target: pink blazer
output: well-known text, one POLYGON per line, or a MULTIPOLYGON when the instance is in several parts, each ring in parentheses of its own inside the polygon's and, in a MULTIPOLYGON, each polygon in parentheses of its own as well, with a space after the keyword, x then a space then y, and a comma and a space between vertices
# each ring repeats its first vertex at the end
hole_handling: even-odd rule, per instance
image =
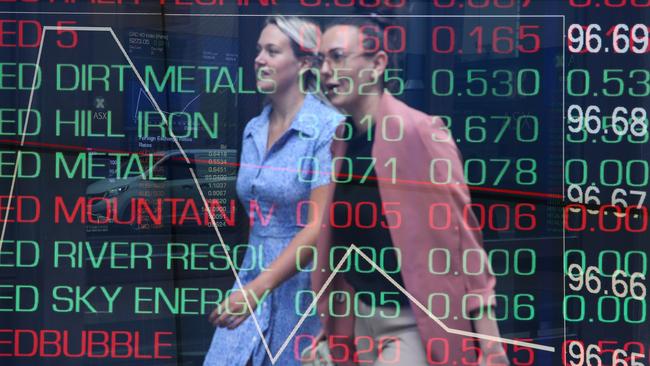
MULTIPOLYGON (((383 204, 395 202, 386 208, 397 211, 401 214, 387 214, 386 219, 394 245, 402 251, 401 272, 405 289, 427 308, 431 293, 441 293, 449 295, 449 307, 445 306, 442 296, 437 296, 430 309, 432 313, 442 317, 447 309, 450 313, 442 322, 448 327, 472 332, 471 321, 463 317, 463 295, 470 294, 465 301, 465 315, 482 306, 493 305, 495 280, 489 273, 480 231, 468 229, 475 226, 476 219, 469 208, 464 210, 465 205, 470 203, 469 191, 464 183, 462 161, 459 151, 446 130, 441 120, 411 108, 388 93, 384 93, 379 109, 374 114, 374 143, 371 155, 377 159, 375 168, 383 204), (444 249, 436 251, 432 258, 432 266, 438 275, 432 274, 429 269, 429 252, 435 248, 445 248, 450 255, 446 257, 444 249), (481 273, 474 275, 463 274, 463 251, 474 250, 467 257, 466 268, 468 273, 481 273), (438 229, 430 228, 429 214, 430 204, 435 204, 433 225, 438 229), (402 137, 399 141, 387 141, 400 136, 399 116, 403 120, 402 137), (395 166, 385 163, 392 158, 396 159, 396 175, 392 170, 395 166), (431 159, 437 159, 434 172, 430 172, 431 159), (484 260, 484 270, 480 271, 480 260, 484 260), (396 177, 397 183, 393 183, 392 177, 396 177)), ((342 274, 337 274, 317 303, 326 334, 338 336, 330 347, 334 360, 349 359, 336 364, 348 366, 356 365, 352 358, 354 351, 354 317, 333 317, 329 313, 342 314, 344 304, 335 300, 331 302, 333 309, 329 308, 331 291, 342 290, 355 293, 342 274), (339 346, 343 342, 347 347, 339 346)), ((471 362, 468 352, 461 352, 463 337, 448 333, 424 312, 411 303, 424 347, 431 338, 444 338, 449 347, 443 347, 441 341, 434 341, 429 351, 430 359, 439 363, 447 359, 450 365, 462 357, 471 362)), ((331 242, 331 228, 327 216, 317 243, 316 267, 312 273, 312 287, 317 293, 331 274, 329 254, 331 242)), ((344 156, 347 146, 346 141, 334 140, 332 144, 333 157, 344 156)), ((331 186, 324 212, 329 213, 334 191, 331 186)), ((342 125, 337 129, 337 136, 342 137, 345 131, 342 125)), ((334 167, 337 174, 341 168, 339 159, 334 167)))

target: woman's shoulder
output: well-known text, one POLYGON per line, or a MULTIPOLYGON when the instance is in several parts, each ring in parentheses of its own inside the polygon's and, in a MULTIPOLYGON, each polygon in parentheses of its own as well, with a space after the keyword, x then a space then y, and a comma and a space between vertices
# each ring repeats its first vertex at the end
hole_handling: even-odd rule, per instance
MULTIPOLYGON (((403 123, 401 123, 405 139, 409 141, 421 141, 427 150, 433 149, 437 150, 441 147, 456 149, 455 145, 450 137, 450 132, 442 118, 436 115, 431 115, 409 106, 405 103, 392 96, 390 100, 386 102, 387 106, 386 110, 391 114, 399 116, 403 123)), ((412 149, 419 145, 413 145, 412 149)))
POLYGON ((320 140, 326 139, 330 139, 333 137, 337 127, 345 118, 342 114, 333 107, 311 95, 306 98, 305 102, 308 103, 308 108, 305 109, 305 113, 308 114, 309 118, 317 122, 319 127, 318 128, 322 133, 319 133, 320 140))
POLYGON ((322 120, 323 122, 333 126, 334 127, 344 119, 344 116, 332 106, 312 95, 308 95, 305 99, 305 101, 308 105, 306 112, 314 114, 316 118, 322 120))
POLYGON ((389 98, 382 100, 385 104, 385 114, 395 115, 402 121, 401 125, 403 125, 404 131, 407 135, 416 134, 421 134, 435 125, 438 118, 435 116, 429 115, 408 105, 404 102, 391 95, 389 98))

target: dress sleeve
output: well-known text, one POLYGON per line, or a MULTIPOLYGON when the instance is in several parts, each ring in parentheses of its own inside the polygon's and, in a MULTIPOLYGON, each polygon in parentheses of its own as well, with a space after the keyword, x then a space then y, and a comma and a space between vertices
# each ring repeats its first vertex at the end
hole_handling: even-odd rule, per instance
POLYGON ((318 138, 315 143, 314 152, 313 178, 311 182, 311 189, 314 189, 331 182, 332 159, 331 146, 338 122, 340 116, 337 114, 330 117, 332 119, 325 122, 326 127, 323 132, 318 135, 318 138))

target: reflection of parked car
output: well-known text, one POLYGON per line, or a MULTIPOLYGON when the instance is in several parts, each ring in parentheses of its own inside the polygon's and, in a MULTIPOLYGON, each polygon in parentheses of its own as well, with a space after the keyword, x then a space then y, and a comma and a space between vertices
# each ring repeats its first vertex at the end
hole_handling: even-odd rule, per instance
MULTIPOLYGON (((225 207, 229 206, 228 202, 235 198, 235 188, 236 170, 234 166, 236 150, 188 150, 184 152, 190 160, 190 165, 179 151, 164 152, 148 174, 121 179, 110 178, 90 184, 86 190, 86 198, 92 200, 90 210, 95 222, 118 223, 127 223, 134 227, 139 226, 133 205, 135 201, 144 199, 149 203, 149 207, 157 208, 158 202, 162 202, 162 224, 176 224, 186 201, 193 201, 201 214, 203 213, 203 202, 189 169, 193 168, 206 199, 217 199, 225 207), (147 180, 147 176, 165 177, 165 180, 147 180), (177 209, 171 210, 174 205, 177 209)), ((190 219, 186 224, 192 224, 190 219)))

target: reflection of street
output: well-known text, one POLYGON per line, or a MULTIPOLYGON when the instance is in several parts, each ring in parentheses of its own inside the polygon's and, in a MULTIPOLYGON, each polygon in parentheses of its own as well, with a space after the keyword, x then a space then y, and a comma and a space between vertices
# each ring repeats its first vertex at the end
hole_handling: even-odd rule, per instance
MULTIPOLYGON (((211 227, 209 215, 190 172, 190 167, 195 171, 201 190, 205 193, 210 211, 214 214, 218 227, 234 227, 235 208, 237 204, 235 192, 235 175, 236 150, 187 150, 186 154, 192 164, 187 164, 179 151, 166 152, 145 174, 141 174, 122 179, 111 178, 96 182, 87 187, 84 202, 89 206, 87 232, 108 232, 108 226, 112 226, 110 231, 163 231, 172 229, 179 230, 200 227, 211 227), (154 176, 158 179, 148 179, 154 176)), ((73 209, 68 206, 68 213, 73 209)))
MULTIPOLYGON (((200 93, 186 104, 180 112, 173 112, 173 113, 161 109, 161 111, 166 117, 169 122, 168 129, 170 137, 166 137, 164 134, 165 130, 163 129, 163 136, 151 135, 142 133, 143 117, 143 112, 148 125, 150 118, 157 118, 158 125, 163 125, 162 118, 157 111, 145 111, 141 110, 141 99, 143 96, 151 102, 144 89, 140 87, 137 92, 137 96, 133 114, 132 125, 137 126, 138 146, 140 148, 152 148, 153 142, 155 141, 159 141, 163 138, 168 141, 172 141, 171 135, 173 134, 181 140, 193 141, 188 137, 183 134, 174 133, 174 118, 170 118, 171 115, 180 113, 183 116, 188 115, 188 121, 190 117, 186 112, 191 105, 201 97, 202 93, 200 93)), ((194 127, 194 131, 191 131, 189 124, 186 128, 189 132, 194 132, 195 135, 198 134, 198 126, 194 127)), ((216 116, 213 124, 215 124, 214 128, 216 131, 217 125, 216 116)), ((196 114, 201 112, 194 112, 195 116, 194 119, 197 119, 196 114)))

